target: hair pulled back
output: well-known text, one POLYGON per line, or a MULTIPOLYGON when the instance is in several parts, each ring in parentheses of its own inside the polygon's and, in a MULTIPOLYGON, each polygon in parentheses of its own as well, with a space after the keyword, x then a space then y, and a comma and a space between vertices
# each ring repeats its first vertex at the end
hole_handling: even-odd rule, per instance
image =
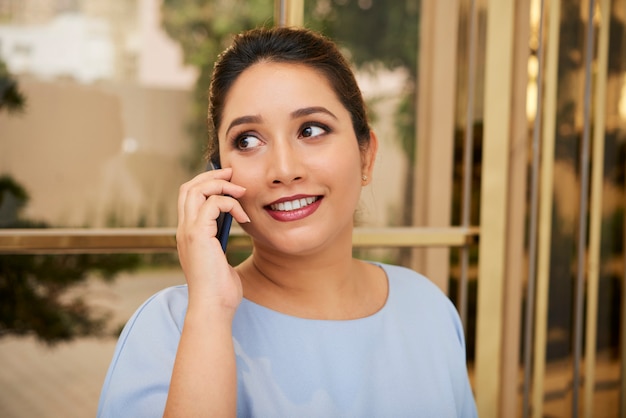
POLYGON ((328 81, 338 98, 351 115, 354 132, 361 149, 367 148, 370 138, 370 130, 362 95, 349 64, 336 45, 324 36, 310 30, 301 28, 276 27, 254 29, 235 36, 232 45, 221 53, 215 64, 209 91, 208 131, 209 135, 208 154, 209 158, 216 158, 219 154, 218 130, 222 121, 224 105, 228 92, 240 74, 253 65, 260 62, 271 62, 301 64, 320 72, 328 81))

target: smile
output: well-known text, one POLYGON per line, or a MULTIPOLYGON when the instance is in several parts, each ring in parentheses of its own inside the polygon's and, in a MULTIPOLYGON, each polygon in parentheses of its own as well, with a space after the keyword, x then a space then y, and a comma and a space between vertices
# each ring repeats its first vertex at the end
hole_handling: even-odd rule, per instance
POLYGON ((271 210, 276 211, 290 211, 300 209, 310 205, 315 202, 320 198, 318 197, 305 197, 307 198, 294 199, 294 200, 282 202, 270 205, 271 210))

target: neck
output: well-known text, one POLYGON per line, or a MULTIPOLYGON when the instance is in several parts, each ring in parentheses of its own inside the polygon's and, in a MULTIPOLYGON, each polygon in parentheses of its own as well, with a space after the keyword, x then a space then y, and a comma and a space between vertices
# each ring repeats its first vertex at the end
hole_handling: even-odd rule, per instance
POLYGON ((244 293, 246 298, 269 308, 288 314, 301 317, 325 319, 354 316, 350 302, 358 300, 363 290, 363 281, 359 279, 363 272, 363 264, 352 258, 351 242, 339 248, 335 247, 317 253, 304 255, 278 254, 256 245, 253 254, 237 268, 242 278, 244 293))

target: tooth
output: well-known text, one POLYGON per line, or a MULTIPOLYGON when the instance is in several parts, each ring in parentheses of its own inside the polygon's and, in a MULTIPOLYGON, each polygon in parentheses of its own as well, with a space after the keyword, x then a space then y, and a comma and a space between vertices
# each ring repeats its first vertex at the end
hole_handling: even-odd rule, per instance
POLYGON ((275 211, 289 211, 299 209, 311 204, 315 202, 318 199, 315 197, 306 197, 308 198, 303 198, 291 201, 283 202, 276 204, 271 205, 271 209, 275 211))

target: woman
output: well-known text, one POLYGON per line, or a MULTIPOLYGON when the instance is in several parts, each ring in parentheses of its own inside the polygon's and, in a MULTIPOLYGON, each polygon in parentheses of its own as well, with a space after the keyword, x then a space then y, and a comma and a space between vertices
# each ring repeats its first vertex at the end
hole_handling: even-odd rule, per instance
POLYGON ((144 304, 130 320, 122 334, 101 395, 98 416, 256 416, 260 417, 333 416, 414 416, 437 417, 476 416, 475 405, 466 373, 463 331, 454 307, 446 297, 425 278, 405 268, 356 260, 352 256, 353 217, 362 187, 371 181, 378 140, 369 127, 363 100, 349 65, 332 42, 306 29, 275 28, 249 31, 236 37, 232 46, 220 56, 215 67, 209 97, 209 158, 220 160, 223 169, 202 173, 181 187, 179 197, 178 250, 187 285, 161 291, 144 304), (216 238, 216 219, 221 212, 229 212, 253 240, 253 254, 239 266, 230 267, 216 238))

